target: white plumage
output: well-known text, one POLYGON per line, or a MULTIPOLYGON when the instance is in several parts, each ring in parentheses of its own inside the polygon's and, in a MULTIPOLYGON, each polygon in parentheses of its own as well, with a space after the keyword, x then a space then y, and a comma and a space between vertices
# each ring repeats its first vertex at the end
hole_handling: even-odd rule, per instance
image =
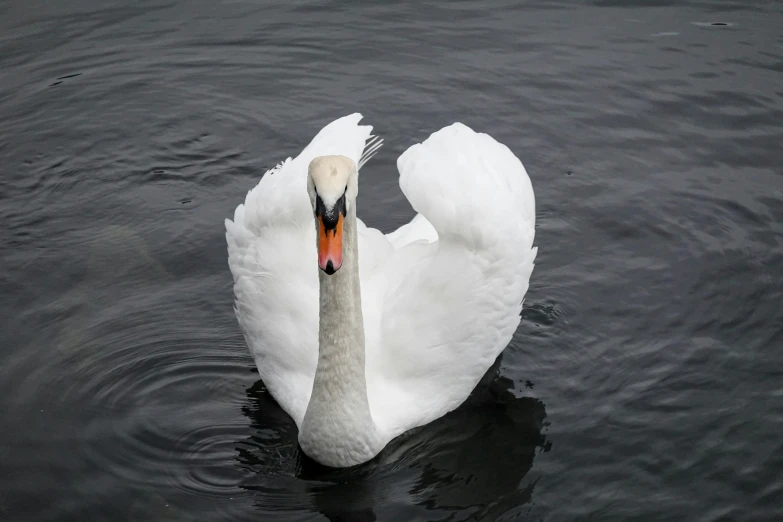
MULTIPOLYGON (((520 312, 534 264, 535 199, 531 183, 521 162, 506 146, 457 122, 432 134, 427 140, 408 149, 397 161, 401 188, 418 214, 409 223, 386 235, 357 221, 359 277, 364 331, 366 394, 379 445, 363 457, 319 459, 330 465, 348 465, 371 457, 395 436, 440 417, 463 402, 511 338, 520 321, 520 312)), ((301 154, 267 172, 226 224, 230 268, 234 278, 236 314, 260 374, 270 392, 301 429, 310 399, 319 355, 319 285, 313 205, 307 193, 308 166, 315 157, 337 154, 352 159, 360 169, 382 143, 371 136, 372 127, 359 125, 360 113, 340 118, 323 128, 301 154)), ((352 419, 346 418, 343 425, 350 427, 352 419)))

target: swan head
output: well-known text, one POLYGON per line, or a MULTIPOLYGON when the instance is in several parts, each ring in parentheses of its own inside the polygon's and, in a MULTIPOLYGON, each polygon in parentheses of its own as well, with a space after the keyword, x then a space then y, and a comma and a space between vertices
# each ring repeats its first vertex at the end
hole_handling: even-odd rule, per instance
POLYGON ((308 170, 308 192, 313 206, 318 234, 318 258, 319 268, 327 274, 332 275, 342 266, 343 242, 343 225, 348 213, 348 209, 353 207, 358 190, 358 179, 356 163, 348 157, 336 155, 315 157, 310 163, 308 170))

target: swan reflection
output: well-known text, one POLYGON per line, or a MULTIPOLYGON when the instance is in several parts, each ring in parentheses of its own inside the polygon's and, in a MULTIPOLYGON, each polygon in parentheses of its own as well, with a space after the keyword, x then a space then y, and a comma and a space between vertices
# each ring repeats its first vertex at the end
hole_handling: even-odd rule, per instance
POLYGON ((237 457, 240 467, 253 472, 241 487, 256 493, 255 503, 268 519, 278 516, 282 520, 306 519, 308 514, 319 512, 332 521, 368 521, 392 519, 419 520, 448 520, 457 513, 479 520, 492 520, 529 502, 537 479, 526 477, 532 466, 536 453, 550 449, 543 431, 546 415, 544 403, 534 397, 518 397, 520 385, 504 377, 496 377, 497 362, 484 381, 459 408, 430 424, 407 433, 391 442, 375 459, 363 465, 344 469, 322 467, 304 455, 298 447, 296 426, 287 414, 279 407, 260 381, 248 389, 243 413, 250 418, 255 434, 237 444, 237 457))

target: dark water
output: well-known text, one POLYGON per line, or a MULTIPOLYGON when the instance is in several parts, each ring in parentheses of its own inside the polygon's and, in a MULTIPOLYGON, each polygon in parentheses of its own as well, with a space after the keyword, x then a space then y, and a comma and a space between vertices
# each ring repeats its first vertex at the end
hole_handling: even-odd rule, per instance
POLYGON ((775 1, 584 1, 363 3, 343 2, 177 1, 0 1, 0 521, 475 520, 781 520, 783 509, 783 4, 775 1), (530 174, 537 195, 539 253, 521 324, 491 379, 460 410, 395 442, 374 461, 356 469, 329 473, 310 464, 297 450, 295 426, 270 398, 259 379, 233 314, 223 223, 266 168, 299 151, 323 124, 358 109, 387 142, 363 174, 358 210, 368 224, 388 231, 410 219, 412 211, 397 187, 395 160, 408 146, 456 119, 490 133, 520 155, 530 174))

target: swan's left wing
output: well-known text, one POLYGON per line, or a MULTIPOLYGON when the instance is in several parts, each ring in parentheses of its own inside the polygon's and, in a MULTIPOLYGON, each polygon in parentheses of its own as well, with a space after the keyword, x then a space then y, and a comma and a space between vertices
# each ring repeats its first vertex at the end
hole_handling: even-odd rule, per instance
POLYGON ((304 416, 311 392, 318 354, 318 286, 316 242, 312 208, 306 189, 307 169, 311 160, 319 155, 338 154, 350 157, 361 167, 377 150, 381 142, 371 136, 372 127, 359 125, 362 116, 357 113, 336 120, 324 127, 295 159, 290 158, 265 174, 235 211, 233 220, 225 220, 230 269, 234 279, 235 311, 240 325, 264 383, 280 405, 299 425, 304 416))
POLYGON ((535 220, 534 196, 530 180, 520 160, 506 147, 485 134, 480 134, 459 123, 436 132, 423 143, 412 146, 398 160, 401 188, 421 217, 389 239, 398 247, 375 281, 375 290, 383 294, 378 332, 367 341, 379 344, 368 352, 368 390, 375 420, 390 437, 438 418, 463 402, 511 338, 519 323, 523 297, 526 293, 536 254, 533 244, 535 220))

